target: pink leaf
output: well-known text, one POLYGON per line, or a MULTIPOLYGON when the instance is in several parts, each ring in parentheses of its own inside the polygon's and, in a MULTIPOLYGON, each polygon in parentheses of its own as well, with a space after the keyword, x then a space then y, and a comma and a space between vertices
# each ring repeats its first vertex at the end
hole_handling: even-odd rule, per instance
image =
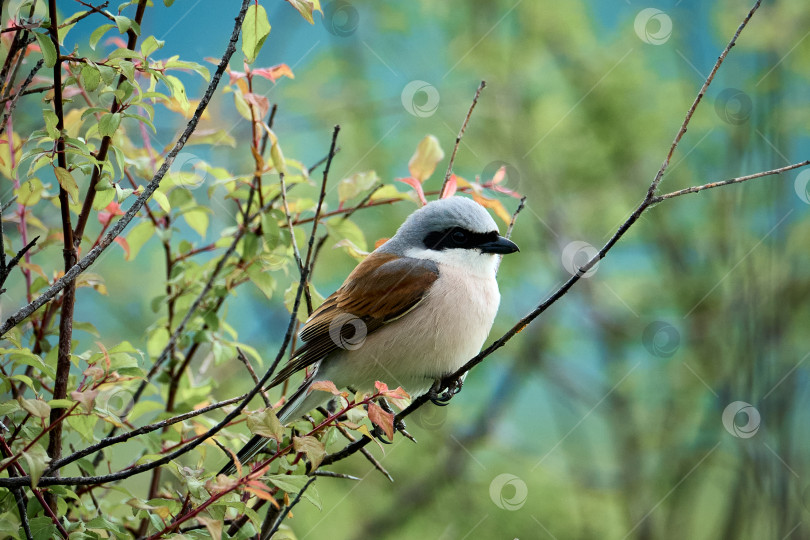
POLYGON ((397 180, 405 183, 411 186, 415 190, 422 205, 428 204, 420 181, 415 178, 411 177, 401 178, 397 179, 397 180))
POLYGON ((456 174, 452 174, 448 179, 440 196, 441 199, 447 198, 452 196, 456 193, 458 185, 456 174))
POLYGON ((251 71, 252 74, 275 82, 283 76, 287 76, 289 78, 294 79, 294 75, 291 69, 287 65, 282 63, 268 68, 259 68, 251 71))
POLYGON ((106 40, 104 44, 107 45, 113 44, 120 48, 125 49, 127 48, 127 44, 122 38, 118 37, 111 37, 106 40))
POLYGON ((337 396, 342 394, 331 381, 314 381, 310 386, 311 390, 316 390, 329 392, 337 396))
POLYGON ((130 256, 130 249, 128 243, 125 238, 117 237, 113 240, 117 243, 124 249, 126 259, 129 260, 130 256))

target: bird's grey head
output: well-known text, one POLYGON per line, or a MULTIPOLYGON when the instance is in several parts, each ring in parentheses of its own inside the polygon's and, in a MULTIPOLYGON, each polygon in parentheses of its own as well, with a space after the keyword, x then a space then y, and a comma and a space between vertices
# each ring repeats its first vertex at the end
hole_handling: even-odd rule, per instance
POLYGON ((480 254, 503 254, 517 251, 517 246, 499 235, 498 226, 484 207, 470 199, 458 196, 433 201, 411 214, 400 227, 394 237, 381 247, 381 251, 403 255, 414 250, 427 250, 437 252, 460 249, 473 250, 480 254))

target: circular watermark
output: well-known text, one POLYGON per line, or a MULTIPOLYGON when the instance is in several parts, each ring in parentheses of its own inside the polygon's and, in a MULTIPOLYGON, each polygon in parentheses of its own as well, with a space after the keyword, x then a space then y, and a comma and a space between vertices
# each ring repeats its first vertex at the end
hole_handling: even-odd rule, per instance
POLYGON ((443 407, 430 404, 425 404, 414 412, 409 418, 413 420, 418 426, 426 430, 435 430, 439 429, 444 425, 447 418, 447 407, 443 407))
POLYGON ((367 327, 363 320, 351 314, 344 313, 334 318, 329 326, 329 335, 333 342, 340 348, 346 350, 355 350, 360 348, 364 344, 367 333, 367 327))
POLYGON ((727 88, 720 92, 715 100, 715 111, 719 118, 725 122, 732 125, 741 125, 747 122, 751 115, 753 107, 752 99, 746 93, 741 90, 733 88, 727 88))
POLYGON ((207 163, 194 153, 186 152, 180 152, 175 158, 168 172, 169 181, 175 185, 186 189, 193 190, 198 188, 204 184, 208 174, 204 167, 207 167, 207 163))
POLYGON ((572 275, 579 275, 584 278, 588 278, 595 274, 599 265, 599 261, 596 261, 594 265, 585 272, 580 269, 598 254, 598 250, 593 246, 583 241, 573 241, 566 245, 562 252, 561 259, 564 269, 572 275))
POLYGON ((401 94, 401 101, 403 106, 408 113, 419 118, 424 118, 432 116, 438 108, 440 97, 438 90, 430 83, 420 80, 415 80, 408 83, 404 88, 401 94))
POLYGON ((521 177, 517 167, 505 161, 499 160, 495 160, 486 165, 481 172, 480 181, 486 183, 491 181, 499 186, 514 190, 518 190, 520 185, 521 177))
POLYGON ((526 501, 528 493, 528 489, 526 483, 517 476, 507 473, 502 473, 494 478, 490 484, 489 489, 490 498, 495 505, 502 509, 510 511, 515 511, 523 507, 526 501))
POLYGON ((47 3, 35 0, 10 0, 7 9, 8 18, 12 19, 24 25, 38 25, 48 17, 47 3))
POLYGON ((644 330, 642 336, 642 343, 649 353, 660 358, 668 358, 674 355, 679 348, 681 339, 680 333, 676 327, 669 323, 662 321, 652 321, 644 330))
POLYGON ((726 430, 733 436, 746 439, 754 436, 760 427, 761 419, 759 411, 749 403, 741 401, 736 401, 729 404, 724 410, 722 414, 722 423, 726 430), (745 424, 739 425, 736 421, 739 414, 745 415, 745 424))
POLYGON ((640 11, 637 15, 634 21, 634 29, 636 34, 643 42, 654 45, 660 45, 666 43, 671 36, 673 27, 671 18, 664 12, 655 8, 647 8, 640 11))
POLYGON ((358 28, 360 18, 358 10, 350 3, 342 0, 329 2, 323 6, 323 24, 327 31, 336 36, 341 37, 347 37, 353 34, 358 28))
POLYGON ((129 389, 121 387, 112 387, 106 389, 100 390, 95 400, 95 408, 104 413, 112 415, 116 417, 120 417, 128 413, 133 403, 133 394, 129 389))
POLYGON ((810 204, 810 169, 805 169, 796 176, 794 183, 794 188, 797 195, 805 204, 810 204))

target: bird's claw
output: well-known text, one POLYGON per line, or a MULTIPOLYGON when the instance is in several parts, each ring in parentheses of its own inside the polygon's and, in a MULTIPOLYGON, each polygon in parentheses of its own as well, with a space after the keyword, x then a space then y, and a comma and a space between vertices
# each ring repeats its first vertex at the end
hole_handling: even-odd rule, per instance
POLYGON ((454 396, 460 392, 463 384, 463 380, 459 378, 449 382, 444 390, 440 392, 443 382, 439 381, 433 386, 429 392, 429 398, 432 403, 438 406, 446 406, 452 398, 454 396))

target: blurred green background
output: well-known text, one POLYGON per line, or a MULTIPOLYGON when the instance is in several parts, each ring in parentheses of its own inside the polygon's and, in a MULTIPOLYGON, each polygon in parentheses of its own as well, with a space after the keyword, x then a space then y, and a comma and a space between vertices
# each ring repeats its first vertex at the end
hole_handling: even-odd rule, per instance
MULTIPOLYGON (((810 350, 810 171, 766 178, 665 202, 647 213, 591 275, 544 315, 470 374, 462 391, 447 408, 425 407, 407 422, 419 444, 402 439, 376 453, 395 478, 393 485, 358 455, 334 468, 363 478, 360 482, 322 478, 315 484, 324 508, 301 503, 287 522, 299 538, 695 538, 810 538, 809 362, 810 350)), ((326 154, 333 124, 343 127, 329 184, 358 172, 375 170, 385 183, 407 175, 407 161, 426 134, 438 136, 448 157, 479 80, 488 82, 457 155, 455 170, 463 178, 488 180, 501 164, 507 167, 506 186, 529 197, 513 236, 522 252, 505 260, 499 274, 503 302, 492 336, 496 338, 568 277, 565 262, 585 263, 587 250, 562 252, 575 241, 600 247, 643 197, 706 74, 752 4, 741 0, 663 2, 507 0, 380 2, 327 2, 311 27, 283 1, 265 2, 273 29, 255 65, 289 64, 296 76, 268 87, 267 97, 279 106, 274 128, 287 154, 310 164, 326 154)), ((810 9, 804 0, 766 1, 733 49, 698 110, 661 186, 668 191, 787 165, 810 157, 810 9)), ((139 290, 128 302, 87 292, 78 296, 78 319, 97 319, 106 344, 126 339, 143 348, 147 328, 157 319, 149 301, 163 292, 161 244, 152 239, 133 264, 125 264, 120 252, 104 256, 95 271, 105 273, 109 291, 139 290)), ((234 3, 184 0, 167 9, 158 4, 143 21, 144 32, 166 40, 165 54, 197 61, 222 54, 235 10, 234 3)), ((273 302, 253 289, 242 289, 226 311, 227 321, 269 361, 283 335, 282 283, 273 302)), ((357 213, 369 244, 390 235, 415 205, 406 202, 357 213)), ((249 388, 242 364, 202 362, 198 380, 219 380, 212 396, 225 399, 249 388)), ((357 263, 341 250, 325 249, 313 279, 317 290, 328 295, 357 263)), ((239 141, 249 141, 250 125, 238 118, 231 97, 218 92, 211 115, 239 141)), ((246 143, 203 153, 211 163, 240 174, 253 170, 246 143)), ((170 143, 183 122, 169 115, 159 119, 152 144, 159 149, 170 143)), ((211 201, 220 224, 231 224, 232 210, 211 201)), ((198 97, 205 83, 188 76, 189 95, 198 97)), ((425 189, 438 189, 446 157, 425 189)), ((3 301, 4 312, 22 302, 13 293, 3 301)), ((333 188, 326 201, 334 209, 338 198, 333 188)), ((510 212, 517 201, 503 197, 510 212)))

